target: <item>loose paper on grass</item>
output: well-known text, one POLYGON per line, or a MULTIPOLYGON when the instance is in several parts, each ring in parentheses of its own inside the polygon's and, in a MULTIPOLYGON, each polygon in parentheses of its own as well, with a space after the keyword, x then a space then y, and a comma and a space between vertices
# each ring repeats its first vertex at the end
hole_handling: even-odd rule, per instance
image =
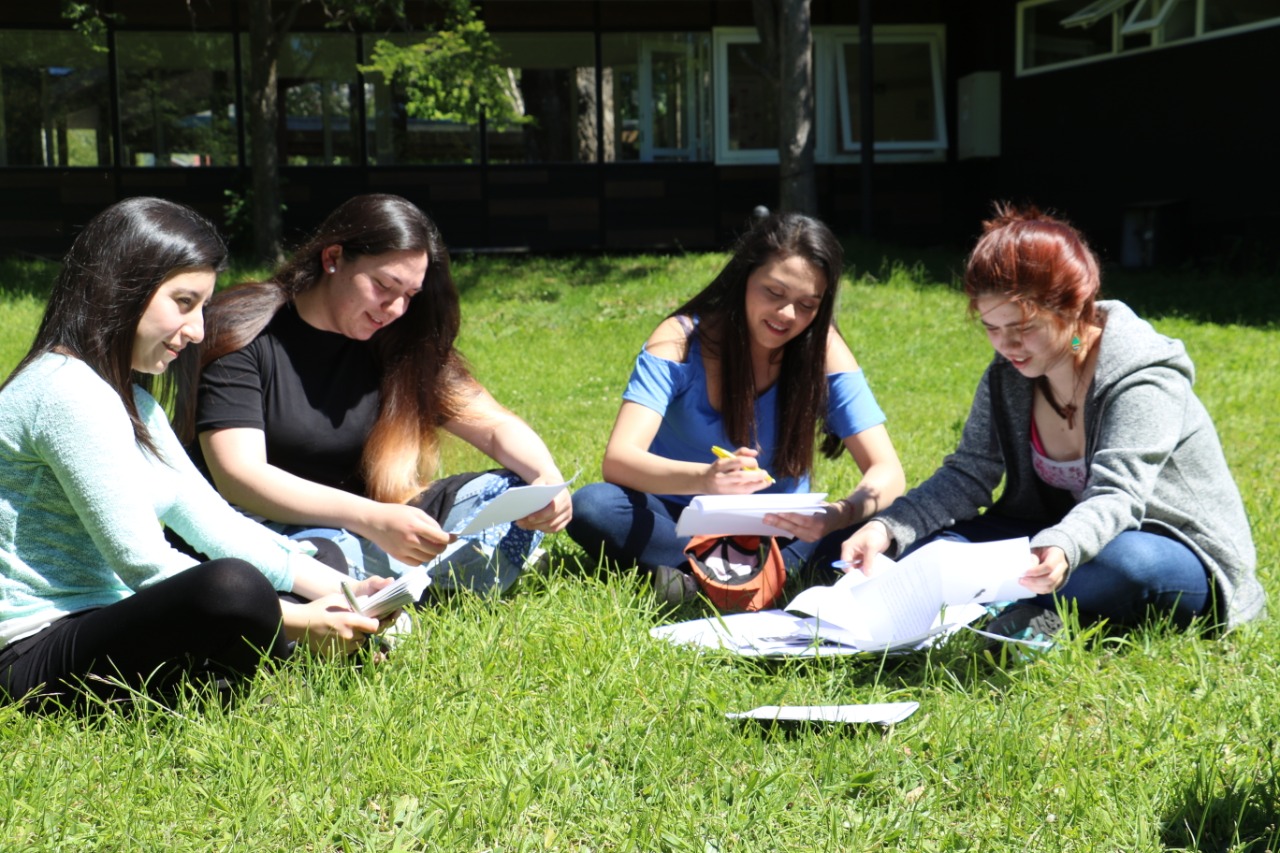
POLYGON ((677 643, 727 649, 746 656, 801 656, 842 655, 924 648, 938 638, 970 624, 985 612, 983 604, 1029 597, 1033 594, 1017 581, 1034 563, 1027 538, 988 543, 933 542, 898 562, 878 557, 877 574, 869 579, 857 571, 848 573, 833 586, 815 587, 801 593, 783 610, 770 610, 689 621, 653 628, 650 635, 677 643))

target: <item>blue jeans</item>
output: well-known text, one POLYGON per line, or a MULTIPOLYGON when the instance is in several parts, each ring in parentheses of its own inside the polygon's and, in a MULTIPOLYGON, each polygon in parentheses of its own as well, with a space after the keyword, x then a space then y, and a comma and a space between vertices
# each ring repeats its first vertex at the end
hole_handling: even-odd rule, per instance
MULTIPOLYGON (((473 534, 461 535, 428 565, 433 587, 444 590, 465 590, 499 593, 513 585, 543 538, 543 532, 523 530, 510 523, 493 526, 473 534)), ((314 537, 332 540, 341 548, 351 568, 351 575, 359 580, 372 575, 395 577, 411 567, 393 558, 374 543, 341 529, 307 528, 297 525, 270 525, 292 539, 314 537)), ((437 519, 442 529, 449 533, 461 530, 494 498, 512 486, 523 485, 523 481, 511 472, 484 473, 469 481, 458 491, 452 508, 443 520, 437 519)))
MULTIPOLYGON (((1173 538, 1153 532, 1130 529, 1118 535, 1091 560, 1076 567, 1065 585, 1054 594, 1038 595, 1028 600, 1047 608, 1055 608, 1055 598, 1075 603, 1083 623, 1104 618, 1119 626, 1135 626, 1150 615, 1169 615, 1176 626, 1186 627, 1194 617, 1207 614, 1214 604, 1207 570, 1192 550, 1173 538)), ((906 553, 934 539, 947 538, 961 541, 984 542, 1034 535, 1046 526, 1044 521, 1015 519, 989 513, 955 525, 913 545, 906 553)))
MULTIPOLYGON (((636 566, 647 569, 657 566, 683 567, 688 561, 683 551, 690 539, 676 535, 676 523, 685 505, 655 495, 608 483, 591 483, 573 493, 573 517, 567 528, 568 535, 586 551, 589 558, 627 567, 636 566)), ((815 545, 799 540, 778 539, 788 573, 804 563, 815 545)))

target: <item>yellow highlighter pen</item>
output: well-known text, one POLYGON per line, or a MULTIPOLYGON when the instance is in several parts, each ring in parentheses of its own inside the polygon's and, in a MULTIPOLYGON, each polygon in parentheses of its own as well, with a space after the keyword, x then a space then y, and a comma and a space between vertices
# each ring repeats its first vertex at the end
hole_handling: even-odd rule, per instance
MULTIPOLYGON (((768 472, 758 468, 754 461, 745 457, 743 459, 743 467, 747 470, 760 470, 771 485, 775 483, 775 480, 768 472)), ((715 456, 722 459, 734 458, 735 454, 719 446, 713 445, 711 449, 715 456)))

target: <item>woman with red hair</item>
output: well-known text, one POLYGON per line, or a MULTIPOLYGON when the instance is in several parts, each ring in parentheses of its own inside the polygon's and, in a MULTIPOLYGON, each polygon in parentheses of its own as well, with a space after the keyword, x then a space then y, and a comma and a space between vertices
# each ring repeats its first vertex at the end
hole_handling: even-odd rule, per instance
POLYGON ((1229 628, 1263 614, 1266 597, 1255 576, 1256 556, 1244 507, 1209 415, 1193 391, 1194 368, 1181 342, 1161 335, 1120 301, 1099 301, 1099 263, 1080 233, 1064 221, 1033 208, 998 205, 968 260, 964 281, 970 310, 980 321, 996 353, 980 382, 958 447, 933 475, 864 525, 840 546, 843 560, 869 574, 874 571, 874 554, 904 552, 934 536, 980 542, 1028 535, 1034 563, 1020 582, 1038 595, 998 616, 993 628, 1015 636, 1029 627, 1045 634, 1057 627, 1056 598, 1075 604, 1082 620, 1131 625, 1155 614, 1183 627, 1199 616, 1229 628))

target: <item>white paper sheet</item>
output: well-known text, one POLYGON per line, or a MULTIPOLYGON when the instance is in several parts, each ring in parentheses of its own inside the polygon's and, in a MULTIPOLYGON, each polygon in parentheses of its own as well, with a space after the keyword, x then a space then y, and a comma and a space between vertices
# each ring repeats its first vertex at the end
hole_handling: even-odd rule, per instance
POLYGON ((454 532, 458 534, 472 534, 498 524, 516 521, 548 505, 558 494, 569 486, 569 482, 557 484, 545 484, 514 487, 500 494, 491 501, 462 529, 454 532))
POLYGON ((748 711, 726 713, 726 717, 733 719, 752 719, 764 721, 780 721, 862 723, 887 725, 902 721, 915 713, 919 706, 917 701, 891 703, 802 706, 781 706, 773 705, 757 707, 748 711))
POLYGON ((789 536, 787 531, 765 524, 762 519, 766 514, 786 512, 811 516, 823 511, 826 493, 793 493, 789 494, 713 495, 697 495, 683 511, 677 523, 676 534, 681 537, 700 535, 756 535, 789 536))
POLYGON ((981 605, 972 604, 942 609, 929 628, 919 636, 910 637, 891 647, 884 643, 868 644, 837 627, 820 623, 814 618, 798 616, 781 610, 769 610, 700 619, 658 626, 650 629, 650 636, 677 644, 724 650, 746 657, 803 658, 904 652, 924 648, 971 623, 986 612, 981 605))

